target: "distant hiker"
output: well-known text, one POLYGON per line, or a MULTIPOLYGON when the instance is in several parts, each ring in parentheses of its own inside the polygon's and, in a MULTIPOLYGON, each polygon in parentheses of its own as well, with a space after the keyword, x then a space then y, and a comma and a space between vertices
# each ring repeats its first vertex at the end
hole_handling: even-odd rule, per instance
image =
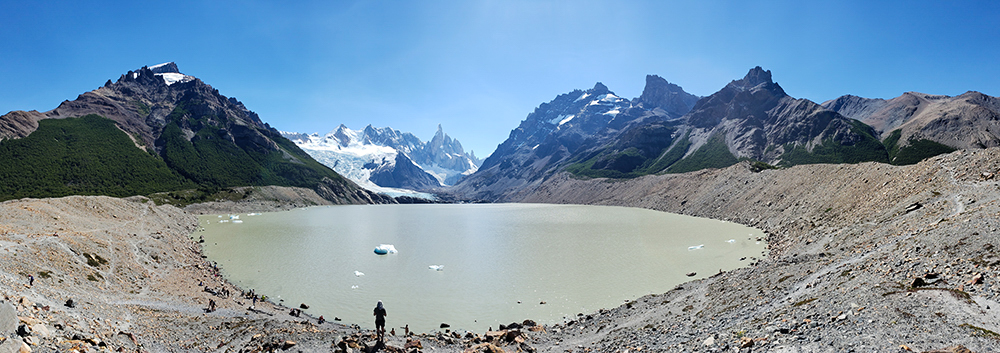
POLYGON ((325 318, 321 315, 318 319, 318 323, 321 324, 325 323, 325 318))
POLYGON ((34 279, 33 275, 29 275, 29 286, 33 286, 34 279))
POLYGON ((209 307, 208 312, 214 312, 216 309, 216 304, 214 300, 210 299, 209 302, 209 307))
POLYGON ((378 301, 377 305, 372 313, 375 317, 375 322, 378 340, 382 341, 384 340, 385 326, 385 317, 387 314, 382 302, 383 301, 378 301))
POLYGON ((410 331, 408 327, 408 325, 407 323, 404 327, 404 335, 406 336, 410 336, 410 331))

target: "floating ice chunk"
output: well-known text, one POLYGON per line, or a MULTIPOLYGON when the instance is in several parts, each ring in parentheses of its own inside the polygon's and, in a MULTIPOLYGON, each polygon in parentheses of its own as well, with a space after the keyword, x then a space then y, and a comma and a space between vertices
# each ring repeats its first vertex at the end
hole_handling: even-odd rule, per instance
POLYGON ((375 253, 380 255, 391 254, 397 253, 397 251, 393 245, 389 244, 381 244, 375 248, 374 251, 375 253))
POLYGON ((365 274, 359 271, 354 271, 354 275, 357 277, 360 277, 365 275, 365 274))
POLYGON ((241 220, 236 219, 238 220, 233 220, 232 223, 243 223, 243 221, 241 220))
POLYGON ((360 287, 357 285, 352 285, 351 288, 353 289, 357 289, 360 287))
POLYGON ((702 245, 690 246, 689 245, 688 250, 692 250, 701 249, 704 247, 704 244, 700 244, 702 245))
POLYGON ((444 266, 442 265, 429 265, 428 268, 437 271, 443 271, 444 266))
POLYGON ((734 243, 735 241, 735 239, 731 239, 726 241, 728 243, 734 243))

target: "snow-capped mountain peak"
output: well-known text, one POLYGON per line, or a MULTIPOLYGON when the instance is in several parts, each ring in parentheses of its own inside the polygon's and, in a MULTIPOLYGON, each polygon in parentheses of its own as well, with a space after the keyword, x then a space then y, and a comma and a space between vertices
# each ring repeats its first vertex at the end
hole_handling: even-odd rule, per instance
POLYGON ((326 135, 282 132, 285 137, 291 140, 317 160, 358 183, 376 192, 378 187, 391 187, 418 190, 430 190, 434 188, 455 183, 459 179, 476 171, 481 162, 473 155, 464 151, 460 143, 443 132, 440 124, 433 139, 425 143, 411 133, 405 133, 388 127, 376 128, 370 125, 361 130, 353 130, 342 124, 326 135))

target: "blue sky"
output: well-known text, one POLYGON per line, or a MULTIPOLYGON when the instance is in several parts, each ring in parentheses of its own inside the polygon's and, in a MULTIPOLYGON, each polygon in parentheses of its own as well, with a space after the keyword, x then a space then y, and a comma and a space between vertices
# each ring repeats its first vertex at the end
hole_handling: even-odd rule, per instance
POLYGON ((275 128, 288 131, 325 133, 342 123, 353 129, 390 126, 428 140, 439 125, 482 158, 490 154, 535 107, 573 89, 588 89, 599 81, 624 98, 639 96, 647 74, 656 74, 694 94, 709 95, 758 65, 772 71, 774 79, 792 96, 820 102, 846 94, 889 99, 907 91, 954 95, 973 90, 996 96, 1000 94, 1000 1, 689 1, 326 1, 175 1, 159 3, 126 1, 2 1, 0 10, 0 114, 13 110, 47 111, 132 69, 174 60, 184 74, 196 76, 228 96, 238 98, 275 128))

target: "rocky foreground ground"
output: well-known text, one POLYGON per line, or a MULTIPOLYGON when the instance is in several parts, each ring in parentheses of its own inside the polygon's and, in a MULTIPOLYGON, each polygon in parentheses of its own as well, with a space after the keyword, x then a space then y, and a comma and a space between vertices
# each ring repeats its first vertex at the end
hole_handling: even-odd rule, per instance
MULTIPOLYGON (((322 351, 459 352, 463 351, 622 352, 665 351, 688 352, 921 352, 934 350, 1000 352, 1000 251, 1000 176, 1000 150, 992 149, 952 153, 904 168, 872 163, 853 165, 810 165, 754 173, 748 164, 681 175, 650 176, 626 181, 578 180, 560 174, 520 197, 522 201, 633 206, 738 222, 767 231, 771 257, 744 268, 685 283, 666 293, 642 297, 619 307, 583 314, 568 323, 540 327, 527 320, 495 332, 440 332, 407 336, 400 329, 380 347, 370 331, 334 322, 321 323, 308 315, 290 316, 290 308, 270 303, 253 303, 216 274, 191 236, 198 228, 194 215, 171 206, 156 206, 142 198, 74 197, 3 202, 0 210, 0 353, 23 351, 118 351, 185 352, 322 351), (207 313, 210 299, 218 309, 207 313)), ((190 211, 221 211, 225 204, 190 211)), ((234 207, 244 212, 253 205, 243 204, 234 207)))

